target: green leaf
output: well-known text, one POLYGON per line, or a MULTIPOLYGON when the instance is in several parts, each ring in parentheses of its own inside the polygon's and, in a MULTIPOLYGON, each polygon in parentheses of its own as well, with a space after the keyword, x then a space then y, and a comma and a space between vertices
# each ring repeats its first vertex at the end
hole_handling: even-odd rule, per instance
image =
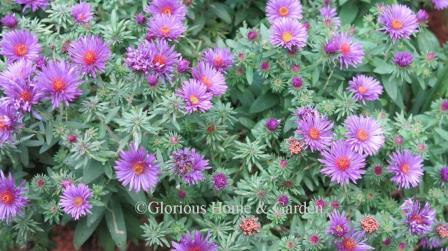
POLYGON ((249 67, 246 67, 246 78, 249 85, 251 85, 253 82, 254 72, 253 68, 249 67))
POLYGON ((101 218, 99 218, 89 226, 87 224, 87 219, 88 218, 84 217, 76 224, 76 227, 74 235, 73 245, 74 245, 76 249, 80 249, 80 248, 90 237, 97 227, 100 222, 101 222, 101 218))
POLYGON ((228 12, 227 9, 226 5, 221 3, 214 3, 209 5, 211 11, 217 16, 225 22, 229 24, 233 23, 232 22, 232 18, 228 12))
POLYGON ((125 222, 123 213, 121 205, 115 200, 111 200, 109 207, 106 213, 106 223, 112 238, 117 246, 121 251, 125 251, 126 247, 127 235, 125 222))
POLYGON ((262 112, 269 109, 270 108, 274 107, 278 102, 278 99, 273 95, 269 93, 265 93, 257 98, 251 106, 249 110, 250 113, 257 113, 262 112))
POLYGON ((385 88, 386 92, 390 97, 392 100, 396 100, 398 96, 398 84, 396 80, 395 82, 393 78, 387 78, 387 79, 383 77, 383 84, 385 88))
POLYGON ((104 166, 99 162, 94 160, 90 160, 88 163, 88 165, 84 168, 83 177, 83 179, 82 177, 84 183, 88 184, 93 181, 97 178, 104 173, 104 166))
POLYGON ((448 141, 448 132, 440 128, 436 128, 435 130, 441 137, 447 141, 448 141))
POLYGON ((343 24, 351 24, 356 18, 358 14, 359 10, 358 4, 354 3, 348 3, 343 5, 341 10, 340 11, 339 15, 343 24))
POLYGON ((417 41, 420 52, 423 53, 431 51, 435 51, 439 49, 439 42, 435 35, 433 33, 426 29, 422 29, 417 35, 417 41))

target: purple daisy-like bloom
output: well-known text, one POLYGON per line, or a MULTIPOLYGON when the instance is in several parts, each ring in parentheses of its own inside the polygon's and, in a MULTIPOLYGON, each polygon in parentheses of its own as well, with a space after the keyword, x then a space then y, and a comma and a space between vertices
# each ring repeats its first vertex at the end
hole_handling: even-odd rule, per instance
POLYGON ((183 148, 176 151, 171 154, 171 158, 173 163, 172 169, 173 173, 179 176, 189 185, 194 185, 205 178, 203 171, 207 169, 210 169, 209 162, 199 153, 194 149, 187 148, 183 148))
POLYGON ((355 100, 364 102, 367 101, 373 101, 378 100, 380 96, 383 92, 383 88, 379 81, 372 77, 361 74, 354 77, 349 83, 348 91, 352 93, 355 100))
POLYGON ((442 181, 443 182, 448 183, 448 166, 446 167, 444 167, 440 169, 440 177, 442 181))
POLYGON ((307 147, 311 149, 311 151, 320 151, 324 149, 331 144, 333 138, 333 134, 332 129, 334 124, 322 115, 317 115, 315 116, 311 116, 305 117, 298 122, 298 126, 297 133, 302 136, 305 143, 307 147))
POLYGON ((334 27, 336 28, 340 26, 341 25, 341 21, 339 17, 338 18, 336 9, 329 6, 325 6, 320 9, 320 12, 323 19, 324 24, 329 27, 334 27))
POLYGON ((175 16, 163 15, 156 15, 150 20, 148 25, 149 27, 148 32, 151 37, 156 38, 171 40, 175 40, 181 37, 185 31, 186 28, 182 20, 175 16))
POLYGON ((304 106, 306 107, 301 107, 296 110, 295 114, 298 119, 297 124, 300 124, 300 120, 301 120, 314 117, 317 116, 321 115, 320 114, 316 109, 308 106, 304 106))
POLYGON ((289 203, 289 197, 285 194, 281 194, 283 195, 280 195, 277 199, 278 204, 282 206, 287 206, 289 203))
POLYGON ((93 194, 88 186, 84 184, 80 184, 78 185, 71 185, 64 190, 62 195, 60 199, 60 205, 64 212, 72 216, 76 221, 81 217, 91 213, 92 206, 90 200, 93 194))
POLYGON ((352 233, 345 236, 340 240, 336 241, 336 246, 338 251, 362 251, 373 250, 374 248, 366 244, 364 238, 364 234, 361 232, 355 232, 357 233, 352 233))
POLYGON ((26 30, 18 30, 16 31, 10 31, 3 35, 3 39, 1 41, 1 47, 0 54, 6 57, 9 61, 14 62, 20 59, 35 60, 39 57, 40 50, 41 52, 41 47, 38 41, 37 37, 30 32, 26 30))
POLYGON ((179 242, 172 242, 172 251, 217 251, 218 247, 214 242, 210 240, 210 233, 208 233, 205 237, 198 231, 194 231, 189 233, 184 234, 179 242))
POLYGON ((15 15, 16 14, 6 14, 0 21, 0 23, 4 26, 9 27, 7 28, 13 29, 17 27, 18 21, 15 15))
POLYGON ((408 7, 404 5, 396 4, 385 6, 385 7, 379 19, 380 24, 383 25, 382 30, 389 35, 391 39, 395 41, 401 39, 409 39, 411 35, 417 32, 418 28, 418 22, 417 17, 413 11, 408 7))
POLYGON ((155 40, 149 44, 149 50, 151 55, 150 59, 151 69, 155 73, 163 76, 168 78, 173 73, 180 58, 180 54, 175 51, 173 46, 171 48, 165 40, 155 40))
POLYGON ((440 10, 448 8, 448 0, 432 0, 435 9, 440 10))
POLYGON ((49 4, 48 0, 16 0, 17 3, 20 4, 24 5, 24 9, 22 10, 25 10, 29 8, 34 12, 40 9, 45 9, 47 8, 49 4))
POLYGON ((215 190, 220 191, 227 187, 228 185, 228 179, 227 175, 221 172, 220 172, 213 174, 213 185, 215 190))
POLYGON ((269 0, 266 6, 266 14, 269 21, 269 22, 273 23, 279 20, 288 18, 289 19, 300 19, 303 17, 302 14, 302 7, 300 1, 296 0, 269 0))
POLYGON ((402 51, 400 52, 396 52, 394 55, 394 63, 400 67, 403 68, 405 68, 409 66, 413 63, 414 58, 412 54, 410 52, 406 51, 402 51))
POLYGON ((91 5, 88 3, 82 2, 71 7, 71 14, 77 23, 84 24, 89 23, 93 18, 93 14, 91 5))
POLYGON ((349 116, 345 121, 345 127, 347 131, 346 135, 347 139, 347 142, 353 150, 361 154, 374 155, 379 151, 384 144, 385 141, 384 132, 382 128, 377 121, 372 119, 368 117, 354 116, 349 116))
POLYGON ((415 187, 419 184, 423 175, 423 159, 419 156, 414 154, 408 150, 398 151, 392 154, 389 160, 389 172, 393 173, 392 181, 400 187, 405 189, 415 187))
POLYGON ((182 20, 186 17, 187 9, 181 0, 153 0, 150 5, 145 8, 145 12, 149 13, 153 15, 161 15, 174 16, 182 20))
POLYGON ((345 69, 351 66, 355 67, 362 63, 365 53, 362 45, 358 42, 354 42, 352 36, 346 33, 340 33, 333 36, 326 44, 324 48, 325 52, 331 55, 336 53, 336 57, 340 64, 340 67, 345 69))
POLYGON ((38 87, 45 95, 49 97, 52 103, 53 109, 59 107, 62 102, 66 105, 73 101, 83 93, 79 88, 81 81, 79 73, 75 67, 63 61, 52 61, 45 66, 37 77, 37 81, 38 87))
POLYGON ((234 62, 232 52, 227 48, 213 48, 215 49, 210 48, 210 49, 205 50, 202 55, 202 60, 213 66, 215 69, 221 72, 224 72, 231 68, 234 62))
POLYGON ((266 127, 269 131, 273 132, 277 130, 279 126, 281 121, 279 119, 271 118, 267 120, 265 124, 266 127))
POLYGON ((227 88, 224 75, 218 71, 211 65, 205 62, 200 62, 197 66, 192 69, 192 73, 193 77, 207 87, 207 90, 211 92, 215 96, 221 96, 226 92, 227 88))
POLYGON ((143 41, 145 42, 139 44, 137 48, 128 47, 126 55, 125 60, 126 65, 131 69, 136 72, 147 73, 151 70, 152 62, 152 44, 147 41, 143 41))
POLYGON ((16 129, 19 125, 21 119, 19 116, 18 112, 11 104, 11 103, 4 99, 0 99, 0 145, 4 144, 6 142, 10 141, 13 134, 16 129))
POLYGON ((329 225, 328 233, 336 237, 344 237, 348 232, 349 234, 351 227, 350 229, 349 221, 344 212, 340 213, 337 211, 332 212, 329 217, 330 222, 329 220, 330 227, 329 225))
POLYGON ((155 155, 149 153, 142 147, 138 148, 131 144, 129 151, 122 151, 120 154, 120 159, 115 162, 115 167, 114 167, 117 177, 117 179, 121 182, 123 186, 129 186, 129 189, 134 192, 147 191, 154 188, 159 181, 160 167, 157 163, 155 155))
POLYGON ((11 173, 7 176, 4 175, 3 171, 0 171, 0 220, 9 223, 13 218, 22 213, 23 209, 28 202, 28 200, 25 195, 25 188, 23 183, 17 187, 11 173))
POLYGON ((323 174, 330 177, 331 181, 337 183, 341 185, 347 185, 351 180, 354 184, 360 179, 365 172, 364 168, 365 166, 365 158, 360 154, 352 150, 350 146, 344 141, 341 140, 334 142, 329 150, 322 152, 323 159, 318 160, 325 166, 321 171, 323 174))
POLYGON ((429 19, 429 15, 427 11, 423 9, 420 9, 417 13, 417 19, 420 24, 422 23, 426 23, 429 19))
POLYGON ((100 37, 96 36, 85 36, 74 42, 70 44, 69 53, 73 62, 80 68, 82 72, 86 74, 91 74, 95 78, 97 73, 101 73, 104 72, 107 61, 110 59, 111 55, 110 49, 104 41, 100 37))
POLYGON ((185 108, 188 113, 192 113, 196 111, 205 112, 211 109, 212 105, 211 101, 213 96, 211 93, 207 92, 207 87, 194 79, 189 80, 184 82, 181 88, 178 90, 177 95, 183 98, 185 102, 185 108))
POLYGON ((270 31, 270 41, 274 46, 286 48, 290 50, 294 48, 299 49, 305 47, 307 42, 308 36, 307 30, 304 25, 297 20, 287 19, 280 19, 273 24, 270 31))
POLYGON ((419 202, 420 201, 414 201, 411 199, 407 199, 400 208, 406 213, 406 218, 405 222, 408 226, 408 228, 412 234, 417 235, 422 235, 427 234, 432 231, 432 227, 435 221, 436 211, 430 207, 430 205, 427 201, 422 209, 419 202))

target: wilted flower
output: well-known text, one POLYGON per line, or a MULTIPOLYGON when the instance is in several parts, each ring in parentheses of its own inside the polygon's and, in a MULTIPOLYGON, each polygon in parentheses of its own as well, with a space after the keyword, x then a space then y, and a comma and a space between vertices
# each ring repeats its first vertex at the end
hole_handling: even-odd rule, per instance
POLYGON ((217 70, 221 72, 225 72, 226 71, 233 66, 233 56, 231 52, 228 48, 212 48, 205 50, 202 55, 202 59, 210 65, 211 65, 217 70))
POLYGON ((14 62, 20 59, 35 60, 39 57, 39 54, 41 50, 41 47, 36 36, 30 32, 26 30, 16 30, 5 33, 1 41, 1 49, 0 54, 6 57, 10 61, 14 62))
POLYGON ((273 24, 270 31, 270 41, 274 46, 286 48, 290 50, 294 48, 299 49, 305 47, 307 42, 308 36, 307 31, 303 25, 298 21, 294 19, 280 19, 273 24))
POLYGON ((71 14, 77 23, 84 24, 89 23, 93 18, 93 14, 91 5, 88 3, 82 2, 71 7, 71 14))
POLYGON ((378 122, 368 117, 351 116, 346 119, 345 123, 345 127, 347 130, 346 138, 347 136, 347 142, 353 150, 361 154, 374 155, 380 150, 384 143, 385 139, 383 130, 378 122))
POLYGON ((183 98, 185 102, 185 106, 187 113, 191 113, 196 111, 205 112, 211 109, 212 105, 211 101, 213 97, 211 93, 207 92, 207 87, 194 79, 189 80, 184 82, 180 89, 177 91, 177 95, 183 98))
POLYGON ((176 40, 182 36, 186 29, 184 24, 181 19, 174 16, 164 15, 155 15, 149 22, 148 27, 149 25, 148 31, 149 35, 154 38, 157 38, 171 40, 176 40))
POLYGON ((392 181, 397 184, 401 188, 410 188, 418 186, 420 182, 423 175, 423 159, 419 156, 414 154, 408 150, 404 150, 392 154, 389 160, 389 171, 393 174, 392 181))
POLYGON ((149 13, 153 15, 161 15, 161 14, 169 16, 174 16, 182 20, 185 16, 187 12, 187 8, 185 6, 182 2, 182 0, 153 0, 150 5, 145 8, 145 12, 149 13))
POLYGON ((344 237, 348 232, 349 234, 351 227, 350 229, 349 221, 344 212, 340 213, 337 211, 332 212, 329 217, 330 219, 328 233, 336 237, 344 237))
POLYGON ((7 28, 13 29, 17 27, 18 21, 15 15, 16 14, 6 14, 0 21, 0 23, 4 26, 9 27, 7 28))
POLYGON ((218 71, 212 66, 209 64, 204 62, 200 62, 197 66, 192 69, 192 76, 202 84, 207 87, 207 90, 211 92, 215 96, 220 96, 224 94, 227 90, 227 86, 225 80, 224 75, 218 71))
POLYGON ((194 185, 201 181, 205 178, 204 171, 211 168, 209 165, 208 160, 204 159, 204 157, 194 149, 187 148, 183 148, 176 151, 171 154, 171 159, 173 164, 172 169, 173 173, 179 176, 189 185, 194 185))
POLYGON ((295 19, 301 19, 302 17, 302 7, 300 1, 294 0, 269 0, 266 6, 266 13, 268 20, 272 23, 287 18, 292 20, 295 19))
POLYGON ((377 220, 372 216, 367 216, 363 218, 360 223, 361 227, 366 233, 371 234, 379 230, 379 226, 380 226, 377 220))
POLYGON ((402 205, 401 208, 406 214, 406 218, 405 222, 408 226, 411 233, 417 235, 423 235, 428 233, 432 230, 432 226, 435 220, 435 216, 436 214, 435 210, 431 208, 428 202, 426 202, 423 208, 420 208, 420 203, 411 199, 407 199, 402 205))
POLYGON ((405 68, 409 66, 413 63, 414 58, 412 54, 410 52, 406 51, 402 51, 394 54, 394 63, 400 67, 403 68, 405 68))
POLYGON ((383 88, 378 80, 372 77, 360 74, 356 76, 350 81, 349 80, 349 85, 348 90, 353 93, 354 97, 357 101, 374 101, 379 99, 379 97, 383 92, 383 88))
POLYGON ((194 231, 189 233, 184 234, 179 242, 172 242, 172 251, 217 251, 218 247, 214 242, 210 240, 210 234, 208 233, 205 237, 198 231, 194 231))
POLYGON ((88 186, 84 184, 76 185, 72 185, 68 187, 64 190, 63 194, 60 199, 60 205, 65 213, 70 214, 76 221, 81 217, 91 213, 92 206, 90 202, 91 196, 92 198, 92 193, 88 186))
POLYGON ((101 38, 97 36, 85 36, 74 42, 70 44, 69 53, 73 62, 80 68, 83 73, 90 74, 94 77, 96 77, 96 74, 104 72, 107 61, 111 58, 111 52, 109 48, 105 42, 101 38))
POLYGON ((379 22, 383 25, 382 30, 386 33, 395 41, 401 39, 409 39, 411 35, 417 32, 418 28, 418 22, 417 17, 411 9, 404 5, 396 4, 386 6, 383 12, 379 18, 379 22))
POLYGON ((249 236, 254 235, 260 231, 261 225, 257 217, 248 217, 243 219, 242 219, 239 226, 244 235, 249 236))
POLYGON ((354 42, 352 37, 346 33, 341 33, 333 36, 326 44, 324 48, 325 52, 331 55, 336 54, 336 58, 339 62, 341 68, 347 68, 350 66, 356 67, 363 62, 364 55, 364 51, 363 47, 360 43, 354 42))
POLYGON ((25 189, 23 184, 16 186, 14 179, 10 173, 7 177, 4 175, 3 171, 0 171, 0 220, 8 223, 14 218, 18 215, 22 213, 23 209, 28 202, 28 200, 25 195, 25 189))

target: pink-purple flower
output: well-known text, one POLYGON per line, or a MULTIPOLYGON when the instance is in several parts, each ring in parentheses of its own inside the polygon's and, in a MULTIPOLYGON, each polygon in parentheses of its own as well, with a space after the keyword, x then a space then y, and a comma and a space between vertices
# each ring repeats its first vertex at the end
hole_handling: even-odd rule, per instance
POLYGON ((354 77, 349 81, 349 85, 348 90, 352 93, 355 100, 363 102, 368 101, 373 101, 378 100, 380 96, 383 92, 383 88, 379 81, 373 77, 361 74, 354 77))
POLYGON ((410 52, 406 51, 399 51, 401 52, 396 52, 394 55, 394 63, 398 66, 402 68, 404 68, 408 67, 413 63, 414 59, 413 55, 410 52))
POLYGON ((24 11, 28 9, 28 8, 32 10, 34 12, 40 9, 46 9, 49 5, 49 1, 47 0, 16 0, 17 3, 20 4, 24 5, 23 11, 24 9, 24 11))
POLYGON ((356 116, 351 116, 346 119, 345 123, 347 142, 352 149, 353 150, 361 154, 371 155, 375 155, 381 148, 384 144, 385 141, 384 132, 382 128, 377 121, 368 117, 356 116))
POLYGON ((182 20, 175 16, 167 15, 156 15, 150 20, 148 25, 149 27, 148 32, 151 37, 162 39, 172 40, 176 40, 182 36, 186 29, 186 28, 182 20))
POLYGON ((0 23, 4 26, 9 27, 7 28, 14 29, 18 25, 18 21, 15 15, 16 14, 8 14, 1 18, 0 23))
POLYGON ((326 26, 335 28, 340 27, 341 23, 341 21, 339 17, 337 16, 337 12, 335 8, 333 8, 330 6, 325 6, 320 9, 320 13, 323 19, 323 21, 326 26))
POLYGON ((89 3, 83 2, 76 4, 71 8, 71 14, 77 23, 84 24, 89 23, 93 18, 93 14, 92 7, 89 3))
POLYGON ((307 31, 304 25, 297 20, 293 19, 280 19, 273 24, 270 31, 270 41, 274 46, 286 48, 290 50, 295 49, 300 49, 306 46, 308 37, 307 31))
POLYGON ((337 211, 335 211, 329 215, 329 226, 328 233, 334 236, 339 238, 343 237, 350 232, 351 228, 349 219, 347 217, 344 212, 340 213, 337 211))
POLYGON ((183 98, 185 103, 185 108, 188 113, 191 113, 196 111, 205 112, 211 109, 212 105, 211 101, 213 96, 211 93, 207 92, 207 87, 194 79, 189 80, 184 82, 180 89, 178 90, 177 95, 183 98))
POLYGON ((214 188, 216 191, 220 191, 224 189, 228 186, 228 178, 226 174, 222 172, 218 172, 213 175, 213 184, 214 188))
POLYGON ((423 159, 419 156, 413 154, 410 150, 400 151, 394 152, 391 156, 389 160, 389 172, 393 173, 392 181, 396 184, 401 188, 408 188, 417 187, 420 182, 423 175, 423 159))
POLYGON ((407 225, 410 232, 415 235, 422 235, 427 234, 432 231, 432 227, 435 221, 436 212, 430 205, 427 201, 422 209, 419 201, 415 201, 411 199, 407 199, 402 205, 401 208, 404 212, 406 214, 406 218, 405 222, 407 225))
POLYGON ((84 74, 91 74, 94 78, 99 73, 104 72, 107 61, 111 58, 111 51, 105 42, 100 37, 96 36, 85 36, 70 44, 69 53, 72 60, 81 70, 84 74))
POLYGON ((15 131, 19 126, 21 122, 21 117, 19 113, 12 105, 9 101, 4 99, 0 99, 0 145, 1 145, 7 142, 11 141, 12 136, 15 131))
POLYGON ((28 200, 25 195, 25 188, 23 182, 20 186, 16 186, 14 179, 11 174, 7 176, 4 175, 3 171, 0 171, 0 220, 8 223, 14 218, 23 212, 24 207, 28 204, 28 200))
POLYGON ((182 20, 185 18, 187 12, 187 8, 185 6, 182 2, 182 0, 153 0, 150 5, 145 8, 145 12, 149 13, 153 15, 161 15, 161 14, 169 16, 174 16, 182 20))
POLYGON ((328 147, 331 143, 333 139, 333 134, 332 130, 333 126, 333 123, 325 117, 319 114, 314 116, 311 115, 304 117, 298 121, 298 126, 297 133, 302 137, 307 147, 312 151, 320 151, 328 147))
POLYGON ((435 9, 440 10, 448 8, 448 0, 432 0, 435 9))
POLYGON ((333 36, 326 44, 324 48, 325 52, 330 55, 334 55, 339 62, 341 68, 347 68, 351 66, 355 67, 362 63, 365 55, 363 47, 360 43, 353 41, 353 37, 346 33, 340 33, 333 36))
POLYGON ((218 246, 209 238, 211 237, 209 233, 205 236, 204 236, 198 231, 194 231, 189 233, 184 234, 179 242, 172 242, 172 251, 218 251, 218 246))
POLYGON ((205 179, 204 171, 211 168, 208 161, 199 153, 194 149, 188 148, 184 148, 176 151, 171 154, 172 166, 172 170, 175 175, 177 175, 183 179, 183 181, 189 185, 194 185, 201 181, 205 179))
POLYGON ((299 0, 269 0, 266 6, 266 13, 268 20, 272 23, 273 23, 279 20, 288 18, 289 19, 301 19, 302 17, 302 6, 299 0))
POLYGON ((373 250, 374 248, 366 244, 365 241, 364 234, 361 232, 354 232, 347 235, 341 239, 336 242, 336 247, 338 251, 362 251, 373 250))
POLYGON ((227 90, 227 86, 224 75, 213 67, 213 66, 209 64, 204 62, 200 62, 197 66, 192 69, 192 76, 202 84, 207 87, 207 90, 211 92, 215 96, 220 96, 224 94, 227 90))
POLYGON ((217 70, 221 72, 224 72, 231 68, 234 62, 232 52, 227 48, 211 48, 206 50, 205 50, 202 55, 202 59, 210 65, 211 65, 217 70))
POLYGON ((14 30, 4 34, 1 43, 0 54, 6 57, 9 61, 13 62, 19 60, 19 59, 36 60, 39 56, 41 49, 41 47, 36 36, 27 30, 14 30))
POLYGON ((386 6, 378 20, 382 26, 382 30, 389 35, 391 39, 395 41, 401 39, 409 39, 411 35, 412 35, 418 31, 418 22, 416 14, 408 7, 404 5, 396 4, 386 6))
POLYGON ((76 220, 80 219, 79 218, 91 213, 92 206, 90 201, 93 194, 88 186, 84 184, 80 184, 78 185, 70 185, 64 190, 62 195, 60 199, 60 205, 64 212, 72 216, 76 220))

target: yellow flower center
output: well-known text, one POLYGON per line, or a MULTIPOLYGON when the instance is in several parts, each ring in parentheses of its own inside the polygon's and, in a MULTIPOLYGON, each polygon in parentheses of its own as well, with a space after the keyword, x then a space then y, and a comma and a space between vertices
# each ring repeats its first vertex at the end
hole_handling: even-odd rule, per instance
POLYGON ((289 14, 289 10, 288 7, 284 6, 282 7, 280 7, 279 10, 279 15, 283 17, 287 16, 289 14))
POLYGON ((171 30, 168 26, 162 26, 162 29, 161 27, 160 31, 164 36, 168 36, 171 30))
POLYGON ((166 6, 162 8, 162 13, 168 15, 172 15, 172 8, 170 6, 166 6))
POLYGON ((84 199, 81 197, 79 196, 75 198, 74 201, 74 205, 77 207, 81 207, 84 203, 84 199))
POLYGON ((191 95, 189 99, 190 99, 190 103, 193 105, 195 105, 199 104, 200 101, 199 100, 197 96, 193 95, 191 95))
POLYGON ((341 51, 343 55, 345 55, 349 54, 351 50, 350 45, 349 43, 343 43, 341 46, 341 51))
POLYGON ((212 82, 207 76, 203 75, 202 78, 202 83, 205 85, 209 88, 212 86, 212 82))
POLYGON ((14 195, 11 190, 7 190, 5 191, 0 193, 0 201, 4 204, 9 205, 13 203, 14 199, 14 195))
POLYGON ((97 59, 97 57, 96 52, 95 52, 91 50, 87 51, 84 55, 84 61, 87 65, 91 65, 95 63, 97 59))
POLYGON ((66 85, 65 81, 59 78, 53 81, 53 90, 56 92, 61 92, 65 90, 66 86, 66 85))
POLYGON ((403 173, 406 174, 409 172, 410 166, 408 163, 403 163, 405 164, 402 164, 400 168, 403 173))
POLYGON ((282 35, 282 40, 286 43, 290 42, 293 38, 293 36, 291 32, 284 32, 282 35))
POLYGON ((367 87, 361 85, 361 86, 358 87, 358 92, 363 95, 367 93, 368 89, 367 87))

